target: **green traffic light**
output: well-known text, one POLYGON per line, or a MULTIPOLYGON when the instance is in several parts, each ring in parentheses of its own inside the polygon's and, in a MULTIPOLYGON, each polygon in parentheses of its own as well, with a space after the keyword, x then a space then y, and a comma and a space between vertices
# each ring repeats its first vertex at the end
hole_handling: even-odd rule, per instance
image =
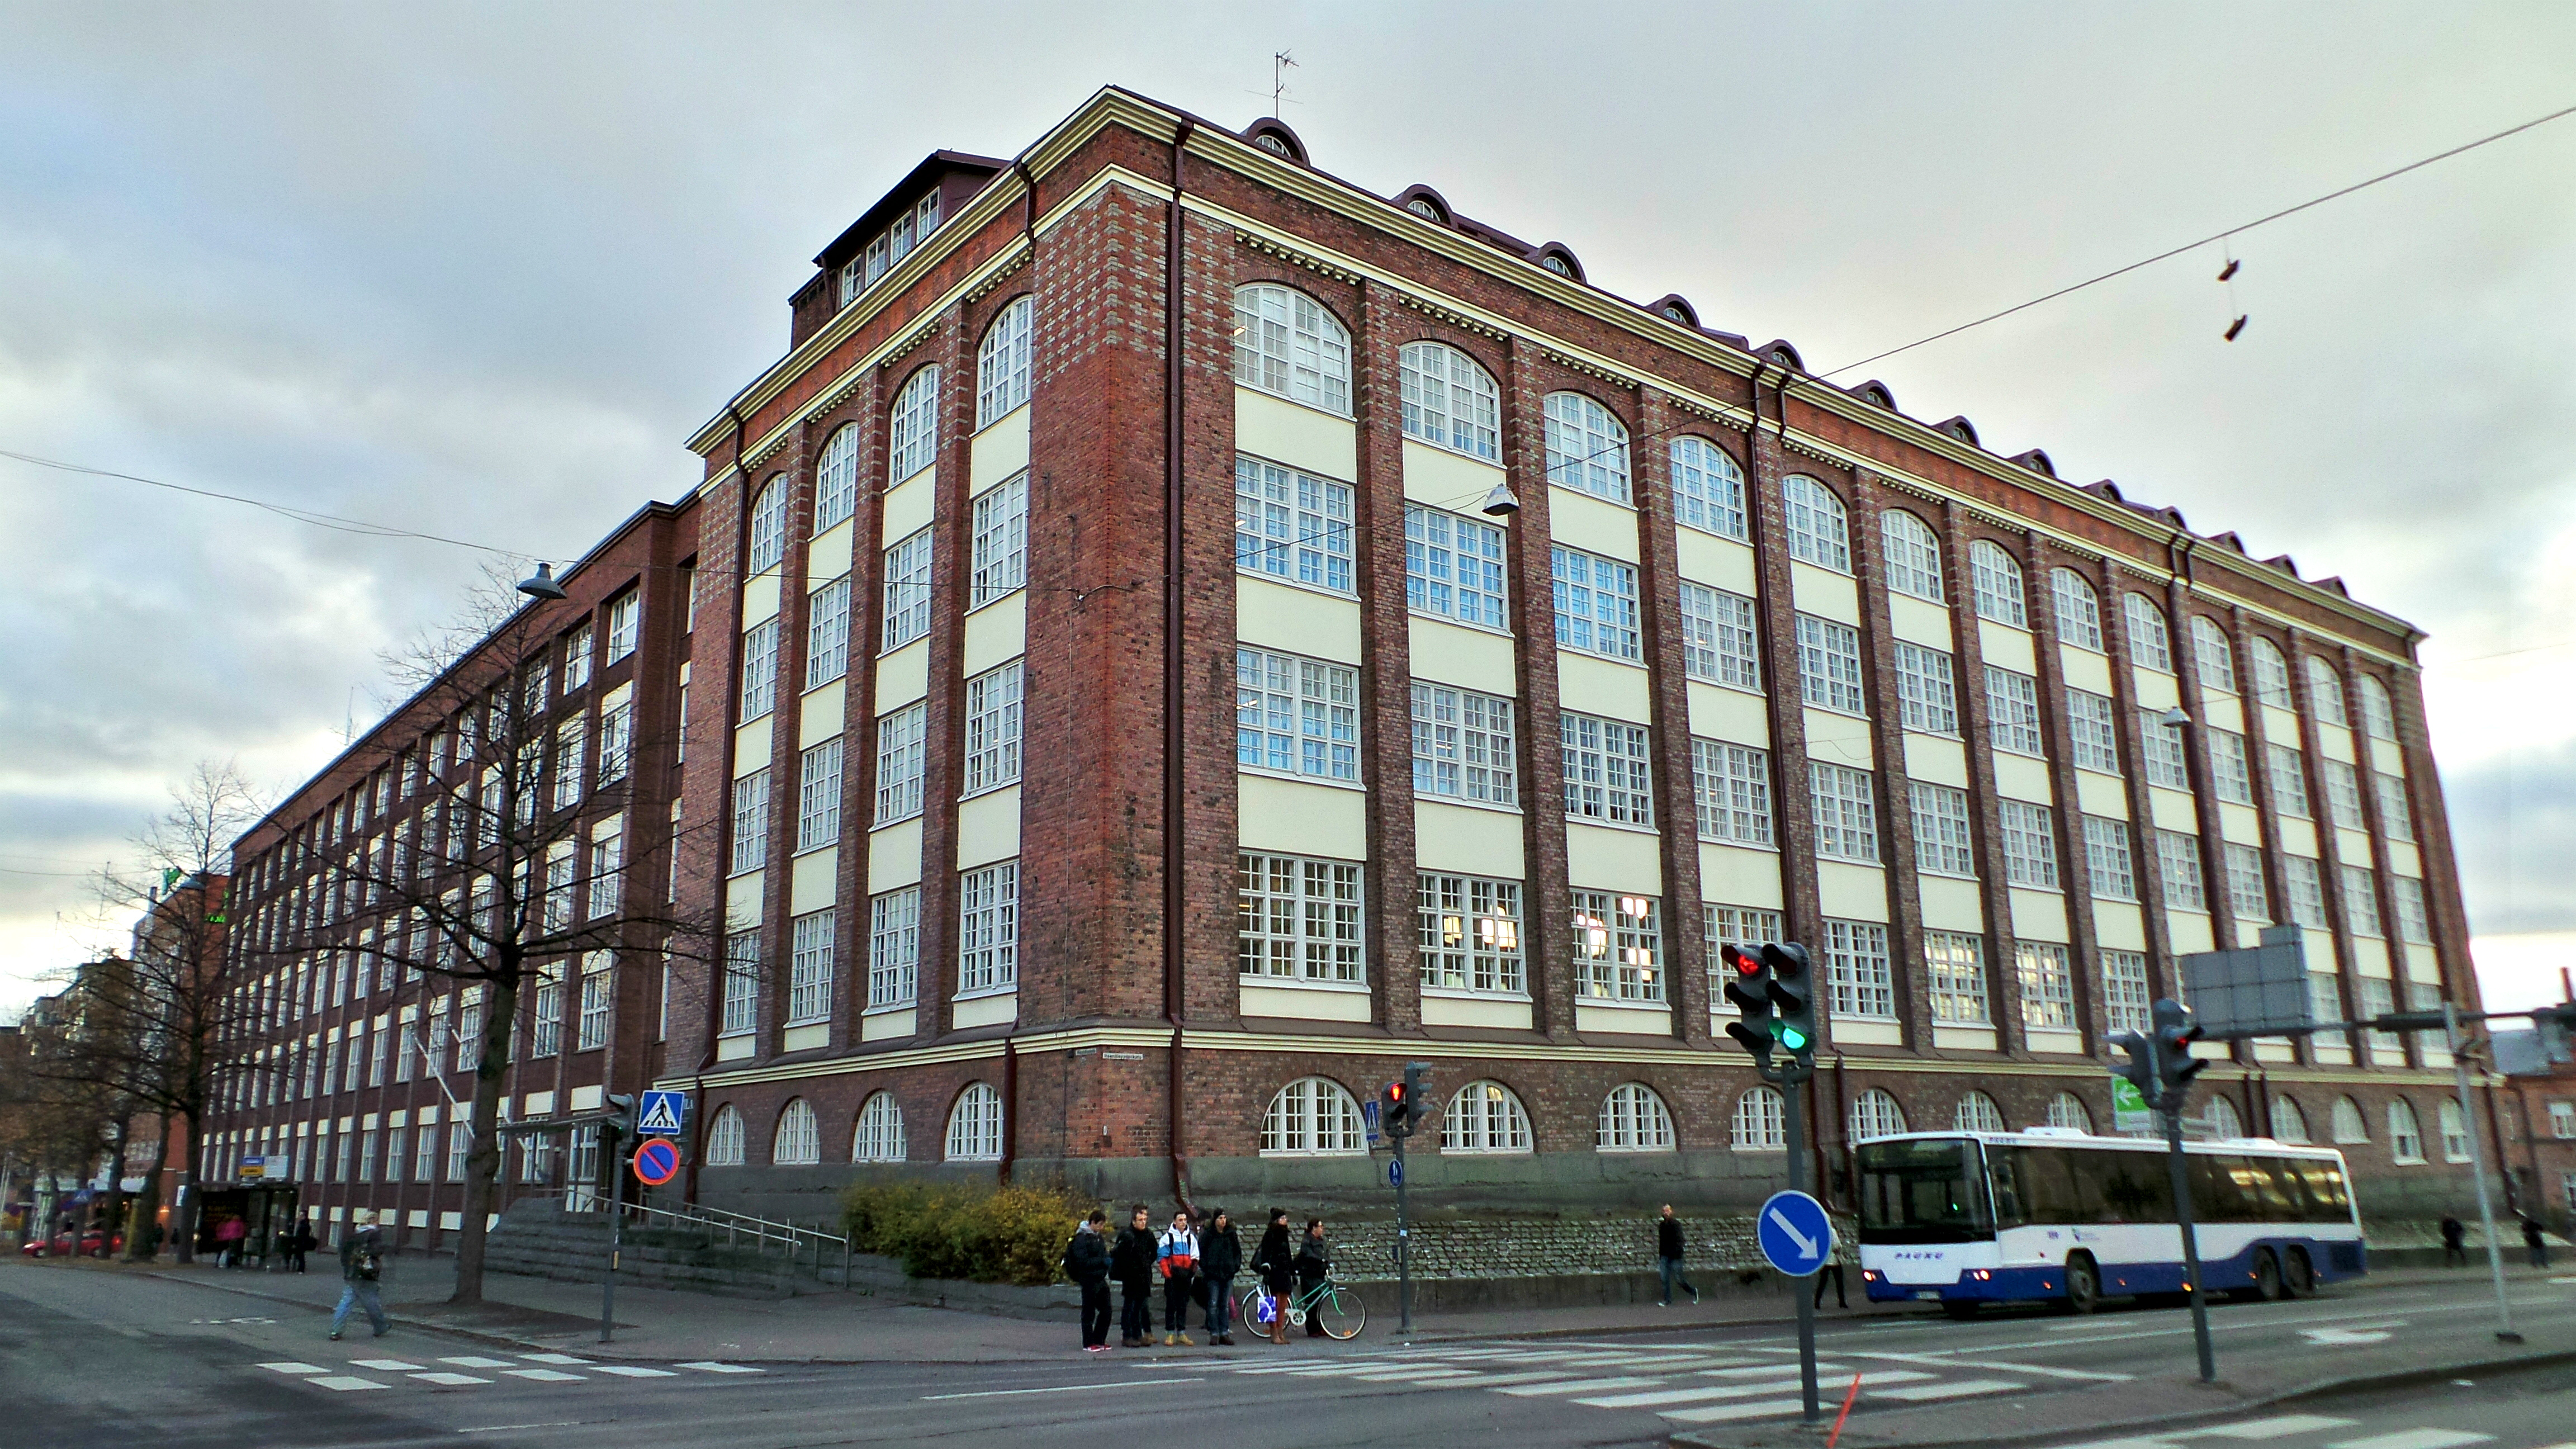
POLYGON ((1805 1033, 1792 1026, 1783 1024, 1779 1033, 1781 1044, 1793 1052, 1806 1050, 1808 1044, 1808 1039, 1805 1033))

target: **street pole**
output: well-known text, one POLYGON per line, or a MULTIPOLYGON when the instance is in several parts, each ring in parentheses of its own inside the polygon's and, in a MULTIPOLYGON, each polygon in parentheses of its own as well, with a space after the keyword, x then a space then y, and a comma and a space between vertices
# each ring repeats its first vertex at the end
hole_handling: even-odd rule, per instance
POLYGON ((1399 1333, 1410 1335, 1409 1227, 1407 1213, 1407 1174, 1404 1170, 1406 1139, 1403 1135, 1393 1138, 1393 1161, 1395 1166, 1397 1222, 1395 1252, 1399 1278, 1399 1333))
POLYGON ((2171 1182, 2186 1271, 2185 1288, 2192 1318, 2200 1379, 2205 1383, 2216 1382, 2214 1350, 2208 1319, 2191 1187, 2183 1143, 2180 1102, 2173 1102, 2159 1108, 2165 1128, 2171 1182))
POLYGON ((601 1130, 611 1170, 611 1203, 609 1217, 609 1247, 606 1273, 603 1283, 603 1302, 599 1340, 602 1344, 610 1342, 613 1328, 614 1291, 622 1244, 622 1209, 623 1181, 627 1170, 625 1140, 604 1125, 601 1130))
POLYGON ((2479 1143, 2464 1048, 2465 1042, 2456 1003, 2444 1002, 2445 1035, 2453 1061, 2464 1132, 2467 1137, 2481 1220, 2486 1235, 2487 1251, 2498 1316, 2497 1340, 2508 1343, 2522 1343, 2524 1338, 2512 1325, 2499 1241, 2479 1143))
MULTIPOLYGON (((1804 1423, 1811 1425, 1821 1422, 1815 1331, 1814 1283, 1802 1278, 1793 1280, 1798 1329, 1804 1423)), ((1788 1185, 1791 1191, 1806 1191, 1807 1134, 1802 1089, 1813 1069, 1802 1071, 1794 1060, 1782 1073, 1782 1093, 1785 1103, 1785 1135, 1788 1152, 1788 1185)), ((1825 1267, 1821 1262, 1815 1271, 1820 1274, 1825 1267)))

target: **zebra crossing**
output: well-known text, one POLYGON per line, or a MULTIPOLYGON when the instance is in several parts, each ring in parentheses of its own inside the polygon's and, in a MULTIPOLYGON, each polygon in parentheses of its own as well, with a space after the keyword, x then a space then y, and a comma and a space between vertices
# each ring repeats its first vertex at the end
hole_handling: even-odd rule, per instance
POLYGON ((473 1354, 436 1356, 351 1358, 343 1368, 302 1361, 266 1361, 256 1366, 300 1383, 338 1392, 398 1389, 407 1380, 439 1388, 464 1388, 512 1382, 564 1384, 606 1379, 678 1379, 694 1374, 735 1375, 764 1373, 760 1368, 717 1361, 685 1362, 662 1366, 602 1362, 561 1353, 531 1353, 501 1357, 473 1354))
MULTIPOLYGON (((2065 1449, 2190 1449, 2194 1442, 2268 1443, 2363 1427, 2354 1419, 2291 1412, 2199 1428, 2157 1431, 2072 1445, 2065 1449)), ((2446 1427, 2419 1427, 2366 1433, 2327 1440, 2314 1449, 2460 1449, 2496 1441, 2494 1435, 2446 1427)), ((2558 1444, 2551 1449, 2576 1449, 2576 1445, 2558 1444)))

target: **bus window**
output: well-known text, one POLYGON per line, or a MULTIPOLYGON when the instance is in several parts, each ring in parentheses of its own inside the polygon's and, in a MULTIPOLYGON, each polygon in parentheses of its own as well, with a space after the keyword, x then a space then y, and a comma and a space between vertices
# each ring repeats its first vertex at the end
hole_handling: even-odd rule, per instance
POLYGON ((2037 1220, 2030 1215, 2019 1181, 2020 1152, 2006 1149, 1996 1149, 1988 1152, 1994 1224, 2000 1229, 2023 1226, 2037 1220))
POLYGON ((2027 1221, 2042 1224, 2084 1224, 2100 1220, 2099 1193, 2086 1194, 2078 1175, 2076 1159, 2083 1154, 2064 1149, 2023 1147, 2011 1149, 2027 1221))
POLYGON ((1915 1140, 1864 1144, 1857 1149, 1863 1243, 1916 1244, 1975 1241, 1992 1237, 1979 1189, 1983 1175, 1977 1146, 1966 1140, 1915 1140))
POLYGON ((2284 1175, 2295 1176, 2303 1192, 2307 1217, 2312 1221, 2330 1218, 2349 1218, 2350 1199, 2342 1168, 2331 1160, 2298 1158, 2284 1159, 2277 1165, 2284 1175))
POLYGON ((2175 1218, 2169 1166, 2162 1156, 2128 1151, 2082 1153, 2082 1166, 2095 1176, 2102 1211, 2099 1220, 2111 1223, 2171 1223, 2175 1218))

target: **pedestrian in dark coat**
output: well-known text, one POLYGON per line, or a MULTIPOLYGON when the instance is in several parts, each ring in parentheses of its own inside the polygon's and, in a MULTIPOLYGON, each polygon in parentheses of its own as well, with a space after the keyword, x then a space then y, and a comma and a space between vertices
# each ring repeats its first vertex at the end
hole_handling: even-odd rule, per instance
POLYGON ((2528 1215, 2521 1218, 2522 1233, 2528 1252, 2531 1266, 2538 1269, 2547 1269, 2550 1265, 2547 1245, 2542 1224, 2528 1215))
POLYGON ((296 1273, 307 1272, 307 1255, 319 1242, 308 1215, 299 1217, 291 1231, 287 1249, 289 1270, 296 1273))
POLYGON ((1273 1343, 1286 1343, 1286 1308, 1293 1282, 1293 1247, 1288 1213, 1282 1209, 1273 1209, 1269 1224, 1257 1248, 1251 1265, 1272 1301, 1270 1333, 1273 1343))
POLYGON ((1669 1306, 1676 1283, 1689 1293, 1694 1304, 1699 1301, 1698 1289, 1687 1280, 1683 1267, 1686 1251, 1685 1234, 1671 1204, 1663 1204, 1657 1224, 1657 1252, 1661 1291, 1657 1303, 1658 1308, 1669 1306))
POLYGON ((1151 1304, 1159 1248, 1146 1205, 1138 1204, 1132 1208, 1129 1225, 1120 1230, 1110 1252, 1111 1272, 1121 1291, 1122 1347, 1137 1348, 1147 1346, 1151 1320, 1151 1304))
POLYGON ((2464 1245, 2466 1226, 2455 1216, 2447 1216, 2440 1222, 2440 1234, 2443 1242, 2444 1266, 2458 1265, 2466 1267, 2467 1259, 2464 1245))
POLYGON ((1201 1277, 1206 1305, 1207 1323, 1213 1344, 1232 1346, 1231 1281, 1243 1267, 1243 1250, 1237 1230, 1225 1208, 1218 1208, 1201 1237, 1201 1277))
POLYGON ((1096 1208, 1077 1228, 1065 1251, 1062 1266, 1068 1278, 1079 1286, 1082 1295, 1081 1326, 1083 1345, 1087 1352, 1107 1352, 1106 1338, 1111 1317, 1110 1296, 1111 1257, 1105 1235, 1108 1214, 1096 1208))
MULTIPOLYGON (((1329 1277, 1330 1255, 1323 1219, 1310 1219, 1294 1262, 1298 1294, 1301 1299, 1310 1295, 1329 1277)), ((1306 1328, 1308 1337, 1326 1336, 1318 1309, 1311 1305, 1306 1312, 1306 1328)))

